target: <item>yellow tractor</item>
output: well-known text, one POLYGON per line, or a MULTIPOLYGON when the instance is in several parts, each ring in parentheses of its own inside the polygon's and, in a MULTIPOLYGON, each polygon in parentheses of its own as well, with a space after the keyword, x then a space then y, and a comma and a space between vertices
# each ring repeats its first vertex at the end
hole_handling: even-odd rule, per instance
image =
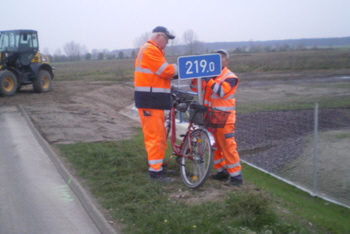
POLYGON ((40 53, 39 50, 38 35, 36 30, 9 30, 7 31, 0 31, 0 96, 11 96, 17 92, 24 85, 32 84, 34 91, 39 93, 42 92, 48 92, 51 87, 51 83, 54 76, 54 68, 49 63, 48 57, 40 53))

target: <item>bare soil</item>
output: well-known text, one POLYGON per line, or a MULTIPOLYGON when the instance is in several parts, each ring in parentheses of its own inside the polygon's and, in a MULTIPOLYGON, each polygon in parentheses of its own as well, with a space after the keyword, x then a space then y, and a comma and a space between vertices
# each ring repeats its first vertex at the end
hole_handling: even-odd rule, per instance
POLYGON ((133 126, 139 126, 138 122, 119 113, 120 110, 133 103, 133 86, 122 84, 117 84, 109 85, 104 83, 73 81, 61 81, 57 82, 53 81, 53 89, 49 92, 40 94, 34 93, 30 86, 25 87, 13 96, 0 98, 0 106, 5 105, 22 105, 28 113, 34 124, 48 142, 52 144, 65 144, 81 142, 97 142, 102 141, 126 139, 135 133, 133 126))

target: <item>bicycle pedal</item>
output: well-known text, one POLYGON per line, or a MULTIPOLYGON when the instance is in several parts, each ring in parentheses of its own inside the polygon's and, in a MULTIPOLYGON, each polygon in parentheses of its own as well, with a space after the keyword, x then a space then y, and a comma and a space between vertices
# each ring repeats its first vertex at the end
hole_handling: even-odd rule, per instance
POLYGON ((181 164, 181 157, 177 157, 176 160, 177 163, 180 164, 181 164))
POLYGON ((185 134, 181 134, 180 137, 185 137, 187 135, 185 134))

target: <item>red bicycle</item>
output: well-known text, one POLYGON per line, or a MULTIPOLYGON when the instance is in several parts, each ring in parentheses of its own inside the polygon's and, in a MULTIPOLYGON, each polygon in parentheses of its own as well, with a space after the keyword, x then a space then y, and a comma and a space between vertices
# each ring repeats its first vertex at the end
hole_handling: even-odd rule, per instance
POLYGON ((198 104, 193 100, 195 93, 183 91, 173 86, 171 91, 172 97, 172 108, 166 116, 166 120, 165 125, 167 133, 167 138, 171 134, 170 138, 173 152, 169 160, 174 156, 176 156, 176 162, 180 164, 180 172, 182 180, 187 187, 194 188, 198 188, 206 181, 213 165, 213 151, 216 150, 216 144, 212 133, 216 129, 224 126, 230 113, 228 112, 217 110, 198 104), (185 134, 180 135, 181 140, 177 144, 176 125, 176 116, 178 112, 189 113, 188 126, 185 134))

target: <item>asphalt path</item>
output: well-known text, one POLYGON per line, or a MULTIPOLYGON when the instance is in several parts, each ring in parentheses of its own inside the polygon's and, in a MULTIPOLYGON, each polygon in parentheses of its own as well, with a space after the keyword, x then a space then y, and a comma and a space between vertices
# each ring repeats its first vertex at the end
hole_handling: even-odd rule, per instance
POLYGON ((28 118, 21 107, 0 107, 0 234, 35 233, 35 234, 46 233, 72 233, 76 234, 81 233, 87 234, 92 233, 115 233, 104 218, 93 205, 82 188, 57 159, 53 161, 53 153, 48 149, 48 145, 40 136, 28 121, 28 118))

